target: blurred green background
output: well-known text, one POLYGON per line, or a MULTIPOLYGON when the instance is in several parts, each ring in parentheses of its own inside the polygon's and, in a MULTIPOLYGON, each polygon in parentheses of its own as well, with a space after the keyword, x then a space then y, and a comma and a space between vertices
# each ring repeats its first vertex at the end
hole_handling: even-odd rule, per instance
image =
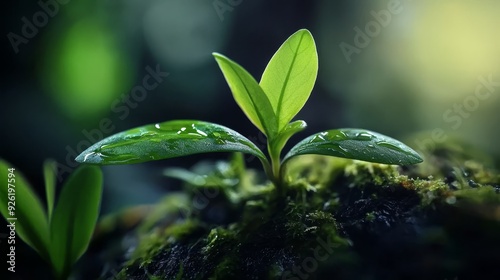
MULTIPOLYGON (((262 146, 262 138, 236 105, 211 53, 217 51, 235 60, 259 78, 268 60, 286 38, 300 28, 308 28, 315 37, 319 54, 319 77, 311 98, 298 117, 309 123, 309 128, 299 135, 303 137, 318 131, 338 127, 360 127, 376 131, 401 139, 417 150, 443 140, 457 137, 498 158, 500 154, 500 132, 498 128, 500 95, 500 2, 455 0, 427 1, 394 0, 286 1, 242 0, 142 0, 87 1, 78 0, 43 0, 39 1, 8 1, 2 9, 2 55, 0 129, 0 155, 20 169, 35 186, 43 186, 41 167, 44 158, 55 158, 60 164, 62 179, 76 166, 73 160, 77 153, 99 139, 135 126, 174 119, 200 119, 219 123, 233 128, 262 146), (145 77, 155 71, 160 72, 147 88, 143 85, 145 77)), ((105 167, 105 198, 102 209, 106 212, 132 204, 154 202, 164 193, 179 183, 161 177, 161 170, 168 166, 190 167, 201 159, 224 159, 228 155, 214 154, 137 165, 105 167)), ((293 137, 290 144, 296 143, 301 137, 293 137)), ((248 165, 258 167, 255 160, 248 165)))

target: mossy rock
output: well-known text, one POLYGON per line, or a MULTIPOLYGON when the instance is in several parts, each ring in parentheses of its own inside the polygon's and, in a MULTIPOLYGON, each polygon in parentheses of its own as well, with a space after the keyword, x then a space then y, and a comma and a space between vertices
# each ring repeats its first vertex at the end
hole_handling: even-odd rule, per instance
POLYGON ((227 180, 235 183, 226 185, 188 186, 188 192, 169 196, 144 218, 136 229, 123 236, 133 236, 137 242, 103 268, 103 279, 473 279, 500 279, 500 177, 488 158, 455 145, 439 146, 425 155, 425 163, 408 167, 392 166, 318 156, 301 156, 287 167, 286 198, 276 198, 270 184, 259 184, 258 174, 242 167, 242 159, 237 157, 221 167, 216 168, 209 174, 215 183, 227 180), (212 196, 202 205, 193 201, 205 193, 212 196))

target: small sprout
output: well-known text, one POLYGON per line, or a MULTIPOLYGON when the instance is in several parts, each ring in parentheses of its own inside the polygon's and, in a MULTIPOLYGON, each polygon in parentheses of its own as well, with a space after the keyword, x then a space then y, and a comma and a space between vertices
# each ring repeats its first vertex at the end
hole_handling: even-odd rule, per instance
POLYGON ((56 165, 54 161, 48 159, 44 164, 44 172, 47 202, 47 213, 42 206, 42 203, 30 186, 20 173, 15 173, 15 178, 11 178, 7 171, 10 164, 0 159, 0 180, 11 183, 15 186, 15 200, 9 200, 10 196, 7 192, 7 188, 0 188, 0 211, 5 219, 16 217, 15 225, 18 236, 33 249, 46 261, 50 264, 56 279, 67 279, 72 267, 86 250, 90 242, 98 216, 102 191, 102 173, 99 167, 92 166, 83 166, 78 168, 69 178, 63 187, 56 206, 54 208, 55 196, 55 179, 56 165), (4 207, 4 205, 11 205, 15 208, 4 207))
POLYGON ((315 84, 318 68, 318 58, 314 39, 308 30, 302 29, 290 36, 272 57, 265 70, 259 83, 239 64, 218 53, 213 54, 226 80, 237 103, 252 123, 267 137, 269 158, 252 142, 235 131, 217 124, 194 120, 177 120, 140 127, 113 135, 91 146, 75 159, 79 162, 104 165, 109 164, 130 164, 210 152, 240 152, 250 154, 259 158, 268 177, 278 189, 282 188, 285 167, 289 159, 303 154, 318 154, 395 165, 410 165, 422 162, 422 158, 413 150, 399 141, 377 133, 361 129, 343 129, 329 130, 309 136, 296 145, 281 160, 281 151, 289 139, 295 134, 305 129, 307 125, 301 120, 291 122, 307 101, 315 84))

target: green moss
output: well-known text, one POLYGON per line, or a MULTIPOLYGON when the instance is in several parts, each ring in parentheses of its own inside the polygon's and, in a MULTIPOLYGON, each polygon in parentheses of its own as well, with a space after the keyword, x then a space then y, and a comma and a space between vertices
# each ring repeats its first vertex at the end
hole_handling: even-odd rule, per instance
POLYGON ((162 276, 157 276, 149 274, 148 275, 148 280, 161 280, 165 278, 162 276))
POLYGON ((405 175, 399 175, 394 177, 391 181, 391 183, 412 191, 414 191, 420 196, 422 206, 428 206, 436 199, 444 197, 447 197, 450 192, 450 188, 443 180, 439 179, 433 179, 431 176, 427 179, 412 179, 405 175))
POLYGON ((374 212, 370 212, 366 214, 366 221, 371 222, 373 222, 374 221, 376 217, 374 212))
MULTIPOLYGON (((270 184, 256 184, 255 173, 242 169, 241 158, 235 158, 225 171, 217 173, 221 181, 226 176, 238 179, 238 184, 221 190, 220 197, 214 198, 204 210, 187 209, 192 215, 166 224, 160 222, 166 217, 179 217, 177 208, 188 207, 189 198, 185 198, 182 203, 166 199, 157 212, 145 221, 140 232, 140 244, 119 275, 142 280, 148 272, 163 279, 281 279, 284 272, 302 264, 306 258, 312 258, 319 239, 328 241, 333 249, 325 261, 318 262, 317 275, 342 278, 346 268, 358 278, 366 278, 365 272, 383 269, 384 263, 378 263, 380 254, 388 252, 393 261, 405 263, 407 257, 398 255, 400 250, 426 250, 426 246, 442 246, 449 255, 431 256, 442 261, 438 265, 446 277, 454 269, 444 267, 455 258, 459 238, 468 239, 467 235, 459 235, 453 230, 467 226, 455 224, 465 222, 461 219, 445 220, 459 213, 468 213, 475 219, 480 218, 490 222, 479 222, 475 227, 496 229, 495 223, 500 221, 499 177, 495 169, 473 160, 463 151, 454 156, 455 146, 450 151, 443 148, 428 156, 429 160, 419 166, 405 167, 392 166, 318 156, 302 156, 288 166, 286 180, 286 200, 273 200, 270 184), (206 218, 203 214, 214 209, 233 213, 234 217, 220 224, 206 218), (236 161, 238 168, 231 167, 236 161)), ((402 276, 395 266, 391 266, 387 273, 402 276)), ((407 261, 417 268, 420 264, 409 257, 407 261)), ((459 262, 461 266, 469 264, 459 262)))
POLYGON ((457 199, 458 202, 462 201, 472 203, 483 205, 500 205, 500 199, 499 190, 494 188, 491 186, 487 186, 479 185, 474 188, 470 188, 461 190, 454 191, 453 194, 457 199))
POLYGON ((215 269, 212 276, 210 276, 209 280, 226 279, 235 279, 238 273, 236 269, 238 268, 238 266, 237 259, 233 256, 228 256, 223 258, 215 268, 215 269))
POLYGON ((157 254, 159 252, 163 250, 168 249, 170 244, 181 241, 187 238, 195 232, 200 229, 201 226, 197 220, 188 219, 188 220, 171 225, 164 230, 156 229, 146 234, 141 234, 139 245, 134 251, 132 257, 133 257, 129 264, 134 264, 138 262, 140 267, 146 266, 152 262, 157 254))
POLYGON ((167 227, 164 233, 165 236, 168 236, 168 241, 171 242, 177 242, 187 238, 191 235, 197 230, 201 229, 200 221, 191 219, 187 219, 186 221, 183 221, 171 226, 167 227))
POLYGON ((165 236, 156 231, 147 234, 142 235, 140 239, 139 245, 134 251, 132 255, 133 259, 129 261, 129 264, 134 264, 137 260, 140 260, 140 267, 143 267, 151 263, 154 257, 158 252, 164 248, 166 244, 166 240, 165 236))
POLYGON ((345 167, 344 171, 344 175, 350 178, 353 186, 360 186, 368 184, 384 185, 385 184, 399 175, 397 168, 399 167, 390 165, 378 164, 358 161, 354 161, 345 167))
POLYGON ((481 163, 472 160, 468 160, 464 162, 464 168, 471 176, 474 181, 480 184, 500 184, 500 175, 494 169, 486 167, 481 163))
MULTIPOLYGON (((179 272, 177 274, 175 278, 176 280, 180 280, 183 279, 184 273, 184 267, 182 263, 181 263, 179 268, 179 272)), ((165 279, 165 277, 164 275, 162 279, 165 279)))

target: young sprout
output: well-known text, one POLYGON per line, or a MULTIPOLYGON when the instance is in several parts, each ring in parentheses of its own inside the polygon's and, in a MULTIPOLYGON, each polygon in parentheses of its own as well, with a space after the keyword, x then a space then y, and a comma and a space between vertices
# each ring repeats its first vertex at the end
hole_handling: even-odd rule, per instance
POLYGON ((44 172, 47 201, 47 213, 43 208, 41 202, 29 184, 17 170, 10 164, 0 159, 0 181, 9 183, 9 188, 0 188, 0 212, 7 222, 14 225, 17 235, 32 248, 47 262, 51 265, 55 279, 67 279, 73 266, 86 250, 90 242, 98 216, 102 191, 102 174, 100 168, 95 166, 83 166, 77 169, 69 178, 62 188, 57 204, 54 209, 55 197, 55 177, 56 163, 50 159, 44 163, 44 172))
POLYGON ((421 157, 413 150, 395 139, 363 129, 339 129, 329 130, 309 136, 296 145, 281 160, 281 152, 290 137, 306 128, 306 123, 301 120, 291 122, 307 101, 315 84, 318 68, 318 59, 314 39, 308 30, 302 29, 290 36, 272 57, 262 75, 260 83, 239 64, 218 53, 213 54, 226 80, 237 103, 253 124, 266 135, 269 158, 252 142, 237 132, 222 125, 195 120, 176 120, 139 127, 113 135, 91 146, 75 159, 79 162, 104 165, 109 164, 130 164, 210 152, 241 152, 256 156, 261 162, 267 175, 277 188, 281 188, 285 165, 291 158, 306 154, 318 154, 387 164, 408 165, 422 162, 421 157))

